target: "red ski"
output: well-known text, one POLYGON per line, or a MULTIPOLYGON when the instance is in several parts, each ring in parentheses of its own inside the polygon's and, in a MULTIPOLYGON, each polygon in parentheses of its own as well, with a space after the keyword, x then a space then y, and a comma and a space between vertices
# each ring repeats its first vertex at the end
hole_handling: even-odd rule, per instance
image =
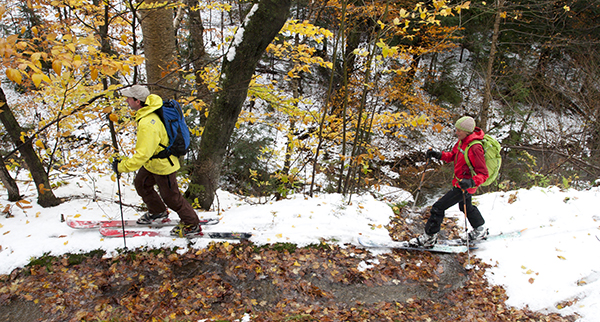
MULTIPOLYGON (((227 239, 242 240, 251 238, 252 233, 242 232, 203 232, 193 236, 186 236, 186 238, 204 238, 223 239, 227 239)), ((178 236, 173 236, 168 232, 152 230, 125 230, 125 237, 163 237, 178 238, 178 236)), ((107 237, 123 237, 123 229, 100 228, 100 232, 102 236, 107 237)))
MULTIPOLYGON (((115 227, 122 227, 122 220, 81 220, 67 219, 67 225, 72 228, 77 229, 86 229, 106 227, 106 228, 115 227)), ((135 219, 133 220, 124 220, 125 227, 153 227, 176 226, 178 223, 178 221, 167 218, 154 222, 150 224, 138 224, 135 219)), ((218 218, 211 218, 209 219, 200 219, 201 225, 214 225, 220 222, 218 218)))

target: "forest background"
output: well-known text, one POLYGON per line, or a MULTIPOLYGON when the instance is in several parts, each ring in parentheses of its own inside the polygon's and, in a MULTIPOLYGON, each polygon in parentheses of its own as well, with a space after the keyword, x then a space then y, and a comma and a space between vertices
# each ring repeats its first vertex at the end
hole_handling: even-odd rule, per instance
MULTIPOLYGON (((483 191, 547 185, 590 186, 599 175, 600 115, 599 74, 600 2, 575 0, 512 1, 280 1, 102 1, 30 0, 0 2, 0 51, 3 76, 0 97, 2 132, 0 176, 12 202, 21 198, 13 178, 21 171, 28 171, 38 190, 38 203, 47 208, 62 202, 52 194, 60 173, 110 172, 110 161, 116 154, 131 156, 134 146, 135 121, 117 91, 136 83, 146 84, 164 99, 174 98, 182 103, 192 134, 192 147, 180 172, 188 198, 197 208, 210 209, 217 187, 248 196, 282 198, 299 190, 311 196, 315 191, 350 193, 384 184, 414 191, 426 164, 424 154, 426 148, 450 149, 453 121, 463 115, 475 116, 478 126, 498 138, 503 146, 504 163, 498 181, 483 191)), ((451 169, 443 166, 432 184, 434 188, 450 181, 451 169)))
MULTIPOLYGON (((298 1, 284 0, 230 1, 142 1, 0 0, 0 119, 2 126, 0 177, 11 202, 4 210, 8 219, 12 205, 25 208, 33 196, 22 196, 14 178, 32 177, 21 185, 35 183, 38 204, 50 208, 64 202, 52 191, 76 178, 94 183, 96 173, 112 173, 110 161, 115 155, 132 156, 135 141, 135 122, 118 90, 134 84, 145 84, 165 99, 174 98, 182 103, 192 132, 192 150, 185 156, 179 180, 186 196, 198 209, 214 208, 216 188, 225 189, 256 203, 300 193, 307 195, 335 192, 348 196, 390 185, 418 193, 422 173, 427 174, 422 193, 434 195, 451 182, 451 166, 427 163, 423 154, 428 147, 447 150, 453 145, 453 122, 465 113, 475 117, 479 126, 500 140, 503 146, 503 165, 498 181, 479 192, 557 185, 563 188, 585 188, 594 185, 600 171, 599 70, 600 2, 579 0, 495 1, 298 1)), ((486 286, 482 271, 476 271, 477 292, 466 286, 458 291, 475 301, 458 301, 471 307, 450 302, 445 311, 434 302, 408 303, 409 319, 431 308, 446 317, 480 314, 484 305, 490 314, 531 317, 533 313, 510 309, 505 312, 488 303, 504 302, 503 290, 486 286)), ((208 262, 257 265, 255 248, 243 243, 244 257, 224 242, 204 253, 208 262)), ((402 274, 423 276, 429 282, 434 265, 420 266, 409 253, 402 274)), ((302 248, 301 254, 317 254, 327 263, 339 248, 302 248)), ((283 261, 270 259, 288 255, 263 248, 265 263, 281 268, 283 261)), ((297 286, 314 297, 326 294, 302 280, 297 286)), ((150 271, 164 266, 151 253, 140 250, 140 258, 151 257, 150 271)), ((89 261, 101 276, 111 275, 108 267, 89 261)), ((122 295, 131 289, 107 287, 102 292, 122 295)), ((37 272, 36 268, 2 278, 20 277, 37 272)), ((386 315, 397 307, 382 310, 375 306, 368 308, 386 315)), ((163 299, 150 298, 154 312, 163 299)), ((139 272, 138 261, 132 261, 130 272, 139 272)), ((295 257, 289 256, 287 267, 294 266, 295 257)), ((407 221, 399 221, 400 230, 408 227, 407 221)), ((384 262, 382 266, 394 268, 397 263, 384 262)), ((223 294, 217 294, 211 300, 222 301, 223 294)), ((218 279, 212 278, 208 285, 219 285, 218 279)))

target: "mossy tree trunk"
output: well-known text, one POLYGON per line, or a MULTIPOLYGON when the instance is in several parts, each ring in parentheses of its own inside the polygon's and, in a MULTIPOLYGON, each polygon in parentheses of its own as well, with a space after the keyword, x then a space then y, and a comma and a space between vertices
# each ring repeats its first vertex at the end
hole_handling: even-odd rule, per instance
POLYGON ((21 133, 24 131, 18 123, 12 111, 9 107, 3 90, 0 87, 0 120, 4 126, 12 142, 18 149, 22 156, 35 183, 38 193, 38 204, 44 207, 52 207, 60 204, 62 202, 52 192, 48 176, 41 161, 36 153, 30 140, 25 140, 25 143, 21 139, 21 133))
POLYGON ((18 187, 15 180, 11 176, 7 169, 6 170, 6 165, 2 157, 0 157, 0 180, 5 187, 8 193, 8 200, 13 202, 17 201, 21 199, 18 187))
POLYGON ((254 73, 257 63, 268 45, 280 31, 288 17, 291 0, 262 0, 253 5, 244 23, 238 30, 239 34, 233 39, 241 39, 241 42, 232 44, 227 55, 223 59, 221 81, 220 87, 222 90, 216 94, 207 119, 200 146, 198 159, 194 163, 191 175, 190 187, 186 193, 187 199, 197 199, 200 206, 207 211, 212 205, 219 180, 223 158, 243 104, 246 98, 249 83, 254 73))

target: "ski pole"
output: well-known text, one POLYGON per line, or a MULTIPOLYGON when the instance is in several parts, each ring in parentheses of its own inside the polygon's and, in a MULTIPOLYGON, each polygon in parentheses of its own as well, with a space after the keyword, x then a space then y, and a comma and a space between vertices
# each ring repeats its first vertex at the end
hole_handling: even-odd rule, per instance
POLYGON ((466 193, 467 193, 465 189, 461 189, 461 190, 463 194, 463 209, 465 221, 465 224, 466 242, 468 257, 468 262, 466 266, 464 268, 468 270, 474 267, 471 264, 470 247, 468 229, 467 215, 466 206, 467 208, 466 201, 466 193))
POLYGON ((417 189, 413 204, 410 210, 414 212, 414 209, 418 198, 424 181, 424 176, 428 166, 430 159, 431 158, 427 158, 426 163, 423 170, 421 177, 421 179, 417 189))
MULTIPOLYGON (((127 250, 126 240, 125 233, 125 228, 123 212, 123 207, 121 190, 120 185, 120 175, 117 170, 116 177, 118 189, 119 201, 121 219, 123 236, 124 245, 124 249, 127 250)), ((108 113, 107 118, 109 123, 109 127, 111 134, 112 141, 115 154, 119 153, 118 152, 117 138, 116 133, 113 122, 110 118, 110 113, 108 113)))

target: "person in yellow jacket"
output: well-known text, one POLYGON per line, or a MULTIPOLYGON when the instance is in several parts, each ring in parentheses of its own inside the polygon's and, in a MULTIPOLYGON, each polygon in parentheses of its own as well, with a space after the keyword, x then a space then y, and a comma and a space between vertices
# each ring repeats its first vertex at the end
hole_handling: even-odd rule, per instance
POLYGON ((171 231, 171 235, 183 237, 203 235, 198 216, 193 208, 180 192, 176 178, 176 172, 180 167, 179 159, 175 156, 169 156, 169 158, 151 158, 163 150, 163 146, 168 146, 169 140, 165 126, 155 111, 163 105, 162 97, 150 93, 147 87, 140 85, 134 85, 121 91, 131 109, 135 112, 135 119, 137 123, 137 131, 135 152, 132 157, 120 160, 116 159, 113 167, 117 174, 138 171, 134 180, 134 185, 138 194, 147 205, 148 212, 137 220, 138 224, 149 224, 156 221, 160 221, 168 217, 168 207, 175 211, 180 218, 180 224, 171 231), (154 185, 158 186, 159 193, 154 189, 154 185))

